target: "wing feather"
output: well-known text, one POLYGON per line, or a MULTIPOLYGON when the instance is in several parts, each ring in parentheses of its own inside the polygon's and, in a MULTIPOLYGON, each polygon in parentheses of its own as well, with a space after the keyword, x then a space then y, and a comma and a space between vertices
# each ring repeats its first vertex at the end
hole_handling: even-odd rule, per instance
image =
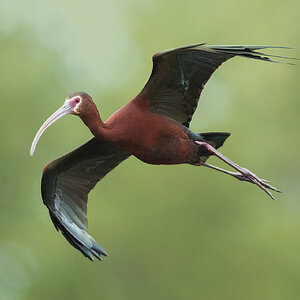
POLYGON ((51 218, 57 230, 60 230, 67 240, 77 249, 90 259, 94 260, 93 256, 101 260, 101 255, 107 255, 106 253, 87 232, 87 227, 88 223, 87 216, 87 206, 88 194, 102 178, 124 160, 131 155, 112 143, 103 142, 94 138, 68 154, 49 163, 44 169, 42 180, 42 195, 44 204, 48 207, 51 218))
POLYGON ((267 56, 288 59, 295 59, 293 58, 276 56, 254 51, 269 48, 282 48, 291 49, 287 47, 267 46, 206 46, 203 44, 198 44, 160 52, 153 56, 153 67, 151 75, 147 83, 139 95, 143 99, 150 102, 151 111, 177 121, 188 127, 195 111, 197 107, 200 96, 205 84, 217 68, 225 61, 235 56, 239 56, 271 62, 275 62, 267 56))

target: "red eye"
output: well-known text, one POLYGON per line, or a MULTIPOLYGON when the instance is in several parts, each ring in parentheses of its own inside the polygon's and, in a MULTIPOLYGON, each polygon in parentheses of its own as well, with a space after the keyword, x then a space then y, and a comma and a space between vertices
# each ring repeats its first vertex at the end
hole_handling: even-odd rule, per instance
POLYGON ((75 100, 75 103, 79 103, 80 101, 80 99, 78 98, 73 99, 75 100))

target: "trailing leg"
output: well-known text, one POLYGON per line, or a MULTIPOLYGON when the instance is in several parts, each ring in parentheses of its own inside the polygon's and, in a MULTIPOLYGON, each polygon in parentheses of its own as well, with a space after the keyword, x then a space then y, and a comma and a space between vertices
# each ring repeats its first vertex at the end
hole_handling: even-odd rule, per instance
POLYGON ((209 144, 205 142, 195 141, 195 143, 199 145, 200 149, 204 153, 208 153, 209 155, 213 155, 217 157, 233 168, 239 172, 237 173, 228 171, 212 165, 208 164, 204 162, 199 162, 198 166, 199 165, 202 165, 224 173, 232 176, 242 181, 247 181, 252 183, 258 186, 264 191, 273 199, 274 199, 273 195, 272 194, 268 189, 273 190, 277 192, 281 192, 279 190, 272 186, 268 184, 268 181, 258 178, 255 174, 244 168, 238 165, 226 157, 209 144))

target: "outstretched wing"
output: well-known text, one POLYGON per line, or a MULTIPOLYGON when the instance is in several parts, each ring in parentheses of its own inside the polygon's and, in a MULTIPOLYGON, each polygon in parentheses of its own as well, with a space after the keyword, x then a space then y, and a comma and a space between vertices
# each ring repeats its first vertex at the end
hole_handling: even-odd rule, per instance
POLYGON ((102 261, 101 255, 107 255, 106 253, 87 232, 87 206, 88 194, 102 178, 124 160, 131 155, 112 143, 104 142, 94 138, 85 144, 64 156, 53 161, 45 166, 43 174, 41 187, 43 202, 48 207, 51 218, 57 230, 60 230, 65 237, 74 247, 80 251, 91 260, 94 260, 93 255, 102 261))
MULTIPOLYGON (((268 55, 253 51, 266 48, 288 48, 286 47, 256 46, 204 46, 204 44, 198 44, 160 52, 153 56, 153 68, 152 73, 147 83, 139 95, 140 97, 150 102, 151 110, 156 113, 177 121, 188 127, 194 113, 197 107, 198 101, 205 84, 217 68, 225 61, 235 56, 240 56, 272 62, 268 55)), ((283 59, 288 57, 279 57, 283 59)))

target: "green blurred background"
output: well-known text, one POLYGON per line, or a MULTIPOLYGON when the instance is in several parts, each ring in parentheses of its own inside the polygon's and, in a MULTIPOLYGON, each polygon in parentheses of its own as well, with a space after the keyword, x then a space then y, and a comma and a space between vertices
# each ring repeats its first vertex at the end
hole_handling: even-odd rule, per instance
MULTIPOLYGON (((35 156, 29 157, 29 149, 35 133, 44 120, 62 104, 66 96, 74 91, 83 90, 92 95, 104 119, 136 95, 148 79, 152 66, 151 57, 156 51, 199 42, 214 44, 266 44, 300 47, 299 24, 300 2, 291 0, 283 1, 189 1, 134 0, 124 1, 58 1, 0 1, 0 89, 1 93, 0 124, 1 139, 0 188, 0 299, 104 299, 108 300, 131 299, 300 299, 300 205, 299 196, 300 164, 299 153, 300 101, 299 66, 273 64, 238 58, 228 61, 211 79, 203 92, 200 105, 190 126, 193 131, 227 131, 233 133, 221 150, 224 154, 264 178, 270 179, 283 191, 274 202, 258 188, 208 169, 189 166, 153 166, 144 164, 133 157, 124 162, 91 192, 88 210, 90 232, 110 254, 103 262, 91 263, 69 245, 59 232, 55 231, 40 196, 40 177, 45 163, 64 154, 90 139, 91 134, 78 118, 66 117, 49 129, 39 142, 35 156)), ((273 50, 275 54, 300 56, 297 50, 273 50)))

